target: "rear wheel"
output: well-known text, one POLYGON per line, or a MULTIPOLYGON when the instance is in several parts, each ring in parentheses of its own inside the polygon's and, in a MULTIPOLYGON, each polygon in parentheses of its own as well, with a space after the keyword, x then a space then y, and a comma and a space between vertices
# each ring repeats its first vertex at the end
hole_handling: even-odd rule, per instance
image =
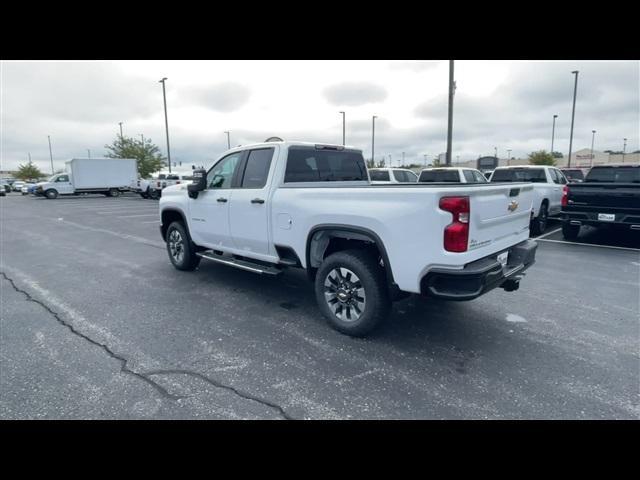
POLYGON ((45 192, 45 196, 49 199, 56 199, 58 195, 58 192, 54 189, 50 189, 45 192))
POLYGON ((564 221, 562 225, 562 229, 563 237, 566 240, 575 241, 579 235, 580 229, 580 225, 571 225, 568 221, 564 221))
POLYGON ((107 195, 108 196, 112 197, 116 197, 120 196, 120 192, 118 189, 112 188, 114 189, 110 189, 107 195))
POLYGON ((531 221, 530 228, 531 234, 536 236, 542 234, 546 229, 548 217, 548 208, 546 203, 542 203, 537 217, 534 217, 531 221))
POLYGON ((201 258, 195 254, 195 249, 183 224, 177 221, 171 223, 168 228, 165 237, 168 254, 171 262, 176 269, 189 271, 194 269, 199 265, 201 258))
POLYGON ((321 310, 333 328, 348 335, 355 336, 365 336, 377 327, 389 314, 391 303, 385 279, 384 271, 377 263, 375 258, 367 252, 360 250, 347 250, 334 253, 325 259, 318 270, 315 281, 315 287, 316 299, 321 310))

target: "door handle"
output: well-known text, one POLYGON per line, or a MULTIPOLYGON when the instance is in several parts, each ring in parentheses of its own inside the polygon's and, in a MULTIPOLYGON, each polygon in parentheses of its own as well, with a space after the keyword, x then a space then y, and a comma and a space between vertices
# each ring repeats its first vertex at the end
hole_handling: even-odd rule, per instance
POLYGON ((253 204, 264 204, 265 201, 263 199, 257 198, 255 198, 251 200, 252 205, 253 204))
POLYGON ((225 203, 227 202, 227 198, 219 197, 217 198, 217 202, 225 203))

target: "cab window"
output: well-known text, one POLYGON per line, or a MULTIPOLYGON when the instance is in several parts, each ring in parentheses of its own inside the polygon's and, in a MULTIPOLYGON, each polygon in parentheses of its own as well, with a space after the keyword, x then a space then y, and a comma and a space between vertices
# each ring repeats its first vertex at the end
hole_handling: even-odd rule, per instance
POLYGON ((68 182, 69 180, 69 179, 68 175, 60 175, 56 180, 56 182, 68 182))
POLYGON ((207 188, 211 189, 224 188, 230 188, 234 172, 242 156, 243 152, 236 152, 220 160, 209 172, 207 176, 207 188))

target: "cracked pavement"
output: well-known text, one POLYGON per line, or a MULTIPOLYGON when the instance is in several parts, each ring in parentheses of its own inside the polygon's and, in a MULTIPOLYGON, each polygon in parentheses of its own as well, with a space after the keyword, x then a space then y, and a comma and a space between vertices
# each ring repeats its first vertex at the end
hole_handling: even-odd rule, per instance
POLYGON ((178 272, 170 265, 156 226, 157 202, 130 196, 114 199, 96 196, 51 201, 12 195, 0 198, 0 418, 232 419, 447 418, 639 418, 640 366, 640 252, 540 242, 537 261, 516 293, 495 291, 473 302, 447 303, 413 297, 395 304, 389 323, 368 339, 352 339, 330 329, 317 309, 312 290, 303 273, 293 270, 277 278, 266 278, 204 261, 196 272, 178 272))

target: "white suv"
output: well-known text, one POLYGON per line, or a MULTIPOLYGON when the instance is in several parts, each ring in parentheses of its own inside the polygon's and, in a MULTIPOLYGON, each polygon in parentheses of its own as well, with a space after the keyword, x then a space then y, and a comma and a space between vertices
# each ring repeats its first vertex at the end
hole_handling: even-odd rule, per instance
POLYGON ((418 180, 421 183, 438 183, 442 182, 463 183, 487 183, 485 176, 478 170, 470 168, 448 167, 435 167, 422 170, 418 180))
POLYGON ((368 170, 370 180, 372 184, 387 183, 417 183, 418 175, 411 170, 398 168, 373 168, 368 170))
POLYGON ((532 235, 540 235, 546 230, 548 217, 560 215, 563 188, 568 182, 563 173, 557 167, 541 165, 533 165, 523 166, 517 166, 499 167, 495 169, 490 179, 490 183, 515 182, 530 182, 534 184, 534 197, 530 229, 532 235))

